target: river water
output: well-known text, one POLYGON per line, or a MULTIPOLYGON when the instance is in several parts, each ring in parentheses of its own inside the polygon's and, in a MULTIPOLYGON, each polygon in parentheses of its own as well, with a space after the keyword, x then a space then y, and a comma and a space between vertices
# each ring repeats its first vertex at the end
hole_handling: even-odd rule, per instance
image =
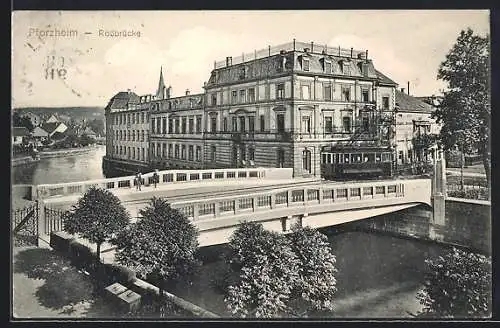
MULTIPOLYGON (((409 317, 411 313, 416 313, 420 308, 416 295, 421 286, 425 270, 425 259, 443 254, 447 248, 438 245, 380 234, 355 231, 340 232, 331 229, 322 231, 329 236, 332 252, 336 255, 338 271, 337 276, 337 294, 335 317, 380 318, 396 318, 409 317)), ((103 178, 102 167, 102 158, 105 154, 105 146, 98 146, 87 153, 71 155, 64 157, 42 159, 34 165, 12 168, 12 184, 38 184, 70 182, 103 178)), ((221 262, 217 262, 207 263, 191 288, 175 293, 202 307, 223 315, 229 315, 224 309, 223 296, 213 291, 211 284, 221 262)))

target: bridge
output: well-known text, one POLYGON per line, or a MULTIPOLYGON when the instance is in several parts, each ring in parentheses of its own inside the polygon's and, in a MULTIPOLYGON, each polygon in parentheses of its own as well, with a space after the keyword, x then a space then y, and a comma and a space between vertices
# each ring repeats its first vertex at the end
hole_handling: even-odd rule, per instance
POLYGON ((117 195, 135 220, 140 219, 139 209, 145 207, 153 196, 167 198, 173 208, 179 209, 196 225, 200 232, 199 240, 200 246, 208 246, 227 242, 232 233, 243 220, 261 222, 266 229, 288 233, 293 224, 317 228, 331 226, 398 211, 422 204, 433 207, 435 198, 433 194, 433 178, 394 179, 375 181, 332 182, 318 179, 292 178, 292 169, 284 168, 246 168, 241 169, 195 170, 171 170, 159 172, 160 181, 155 188, 152 184, 152 173, 143 175, 143 184, 141 192, 135 189, 134 176, 79 182, 44 185, 39 185, 32 189, 32 198, 38 200, 40 217, 38 231, 39 237, 47 241, 49 232, 63 229, 61 222, 55 222, 50 213, 69 209, 88 188, 94 186, 106 189, 117 195))

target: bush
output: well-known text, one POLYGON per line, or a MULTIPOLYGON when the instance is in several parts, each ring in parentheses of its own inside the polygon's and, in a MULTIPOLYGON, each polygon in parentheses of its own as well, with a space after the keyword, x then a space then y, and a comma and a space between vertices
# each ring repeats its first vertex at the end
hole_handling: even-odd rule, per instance
POLYGON ((73 240, 74 242, 74 238, 67 236, 64 235, 60 232, 52 232, 50 236, 50 246, 55 250, 66 254, 69 253, 70 249, 70 245, 73 240))
POLYGON ((136 275, 134 271, 126 267, 118 265, 112 264, 101 264, 101 275, 100 279, 105 281, 109 285, 117 282, 125 286, 132 284, 136 280, 136 275))
POLYGON ((129 318, 156 318, 179 317, 192 317, 191 313, 181 308, 174 303, 169 298, 165 296, 161 296, 157 295, 154 291, 148 290, 142 291, 141 300, 141 305, 138 311, 132 312, 127 313, 125 316, 129 318))
POLYGON ((489 317, 491 314, 491 300, 492 278, 491 258, 482 255, 454 248, 447 254, 434 259, 429 259, 425 261, 429 269, 425 275, 424 288, 417 296, 423 306, 423 310, 419 317, 461 318, 470 317, 489 317))
POLYGON ((448 194, 449 197, 464 198, 464 199, 485 200, 490 200, 489 189, 483 188, 479 188, 481 189, 469 189, 464 191, 462 190, 449 191, 448 194))

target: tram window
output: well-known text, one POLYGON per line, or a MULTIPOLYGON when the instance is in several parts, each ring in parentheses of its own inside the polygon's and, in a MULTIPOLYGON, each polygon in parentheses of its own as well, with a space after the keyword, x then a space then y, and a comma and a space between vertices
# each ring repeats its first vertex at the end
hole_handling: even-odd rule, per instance
POLYGON ((339 156, 339 154, 334 154, 335 156, 335 163, 340 163, 340 162, 342 158, 343 157, 339 156))
POLYGON ((327 163, 327 158, 328 154, 322 154, 322 162, 323 164, 327 163))
POLYGON ((365 161, 370 162, 374 162, 375 160, 375 154, 373 153, 369 153, 364 155, 367 160, 365 161))
POLYGON ((362 162, 361 155, 362 154, 351 154, 351 163, 358 163, 362 162))
POLYGON ((391 161, 390 154, 391 153, 382 153, 382 160, 383 162, 387 162, 391 161))
POLYGON ((381 154, 377 153, 375 157, 376 162, 380 162, 381 160, 381 154))
POLYGON ((328 154, 328 163, 331 163, 329 164, 333 163, 333 154, 328 154))
POLYGON ((344 154, 344 163, 349 163, 349 154, 344 154))

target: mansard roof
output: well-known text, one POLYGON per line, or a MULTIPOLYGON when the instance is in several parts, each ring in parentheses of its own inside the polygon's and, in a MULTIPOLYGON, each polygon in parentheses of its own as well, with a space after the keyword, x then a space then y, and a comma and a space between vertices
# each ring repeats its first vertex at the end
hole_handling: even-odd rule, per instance
POLYGON ((120 92, 111 98, 106 108, 109 109, 122 109, 126 108, 130 104, 134 104, 139 103, 139 96, 133 92, 120 92))
POLYGON ((398 84, 394 81, 379 71, 377 70, 375 70, 377 77, 378 78, 379 78, 380 83, 393 86, 397 86, 398 84))

